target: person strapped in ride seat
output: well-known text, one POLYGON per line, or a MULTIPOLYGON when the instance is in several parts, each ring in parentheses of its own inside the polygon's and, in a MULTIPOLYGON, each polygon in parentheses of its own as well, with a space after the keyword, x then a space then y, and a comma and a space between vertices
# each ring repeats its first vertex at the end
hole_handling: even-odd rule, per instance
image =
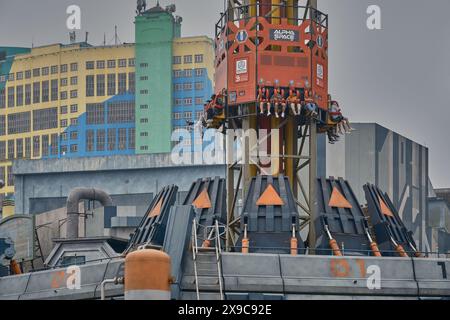
POLYGON ((301 98, 300 91, 295 88, 294 80, 290 82, 289 94, 287 99, 287 103, 289 107, 290 107, 294 115, 295 116, 300 115, 301 111, 301 98))
POLYGON ((281 117, 284 118, 285 116, 286 107, 285 98, 284 100, 285 93, 284 89, 280 88, 279 81, 280 80, 275 80, 274 90, 273 94, 271 98, 271 102, 274 106, 275 114, 276 118, 279 118, 279 106, 281 103, 282 109, 282 113, 281 117))
POLYGON ((336 123, 340 134, 349 133, 350 133, 355 130, 351 127, 349 120, 343 116, 342 112, 339 105, 337 101, 331 101, 330 111, 329 112, 331 120, 336 123))
POLYGON ((314 94, 312 90, 313 89, 307 88, 305 90, 305 109, 307 113, 307 115, 313 117, 317 117, 318 113, 318 107, 316 103, 315 104, 314 94))
POLYGON ((271 105, 269 99, 270 92, 268 88, 265 87, 264 81, 262 78, 260 81, 258 92, 258 97, 257 99, 259 103, 260 109, 260 113, 263 114, 265 113, 265 106, 267 106, 268 114, 269 117, 271 114, 271 105))

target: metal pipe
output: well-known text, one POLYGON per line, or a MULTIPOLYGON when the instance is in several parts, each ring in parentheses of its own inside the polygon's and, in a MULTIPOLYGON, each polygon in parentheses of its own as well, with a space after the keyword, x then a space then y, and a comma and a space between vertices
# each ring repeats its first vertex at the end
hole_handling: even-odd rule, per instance
POLYGON ((105 300, 105 285, 108 284, 115 284, 115 285, 119 284, 118 278, 113 278, 115 279, 105 279, 101 284, 101 299, 102 301, 105 300))
POLYGON ((79 234, 79 202, 82 200, 95 200, 100 202, 104 207, 113 206, 113 202, 111 198, 107 193, 102 190, 91 188, 77 188, 72 190, 67 200, 67 239, 73 239, 78 238, 79 234))

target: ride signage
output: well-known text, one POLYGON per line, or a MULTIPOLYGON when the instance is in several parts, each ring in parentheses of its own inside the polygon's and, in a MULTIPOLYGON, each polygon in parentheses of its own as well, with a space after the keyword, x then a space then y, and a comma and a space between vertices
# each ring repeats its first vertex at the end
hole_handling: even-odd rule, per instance
POLYGON ((270 39, 276 41, 287 41, 294 42, 299 41, 300 37, 299 35, 299 31, 286 29, 271 29, 270 32, 270 39))

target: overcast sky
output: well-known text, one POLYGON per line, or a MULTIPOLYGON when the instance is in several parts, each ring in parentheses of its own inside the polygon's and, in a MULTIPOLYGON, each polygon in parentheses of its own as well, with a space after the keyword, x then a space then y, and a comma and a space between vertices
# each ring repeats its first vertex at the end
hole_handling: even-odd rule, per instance
MULTIPOLYGON (((346 114, 355 122, 376 122, 430 148, 430 176, 435 187, 450 187, 450 105, 449 101, 450 83, 450 0, 319 0, 319 8, 330 15, 330 91, 341 104, 346 114), (366 8, 372 4, 380 5, 382 12, 382 31, 369 31, 366 26, 366 8)), ((123 42, 134 42, 134 27, 133 22, 136 0, 0 0, 0 46, 37 46, 51 43, 68 42, 68 31, 66 27, 66 7, 72 4, 78 4, 82 10, 82 29, 78 34, 78 40, 84 39, 84 32, 89 30, 89 43, 102 44, 105 32, 107 41, 112 43, 114 35, 114 25, 118 26, 119 39, 123 42)), ((177 5, 177 14, 183 17, 183 35, 213 34, 214 25, 223 9, 223 0, 161 0, 162 7, 172 2, 177 5)), ((149 6, 153 6, 157 0, 147 0, 149 6)))

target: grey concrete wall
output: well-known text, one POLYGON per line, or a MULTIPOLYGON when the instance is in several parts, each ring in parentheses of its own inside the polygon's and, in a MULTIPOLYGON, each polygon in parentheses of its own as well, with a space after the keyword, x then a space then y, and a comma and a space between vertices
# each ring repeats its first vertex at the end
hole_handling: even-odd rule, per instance
MULTIPOLYGON (((120 196, 122 200, 118 205, 130 205, 134 201, 129 201, 132 197, 136 198, 140 195, 156 194, 162 188, 167 185, 174 184, 178 185, 181 192, 187 192, 193 181, 204 177, 225 176, 226 170, 225 165, 202 166, 198 165, 186 166, 179 166, 173 165, 170 159, 170 154, 162 154, 158 155, 122 156, 95 158, 61 159, 53 160, 15 161, 13 169, 15 175, 16 199, 16 214, 31 214, 36 208, 36 203, 40 200, 50 203, 52 199, 59 198, 57 205, 61 205, 72 189, 79 187, 90 187, 102 189, 113 196, 120 196)), ((142 206, 149 206, 150 198, 147 203, 143 203, 142 206)))

